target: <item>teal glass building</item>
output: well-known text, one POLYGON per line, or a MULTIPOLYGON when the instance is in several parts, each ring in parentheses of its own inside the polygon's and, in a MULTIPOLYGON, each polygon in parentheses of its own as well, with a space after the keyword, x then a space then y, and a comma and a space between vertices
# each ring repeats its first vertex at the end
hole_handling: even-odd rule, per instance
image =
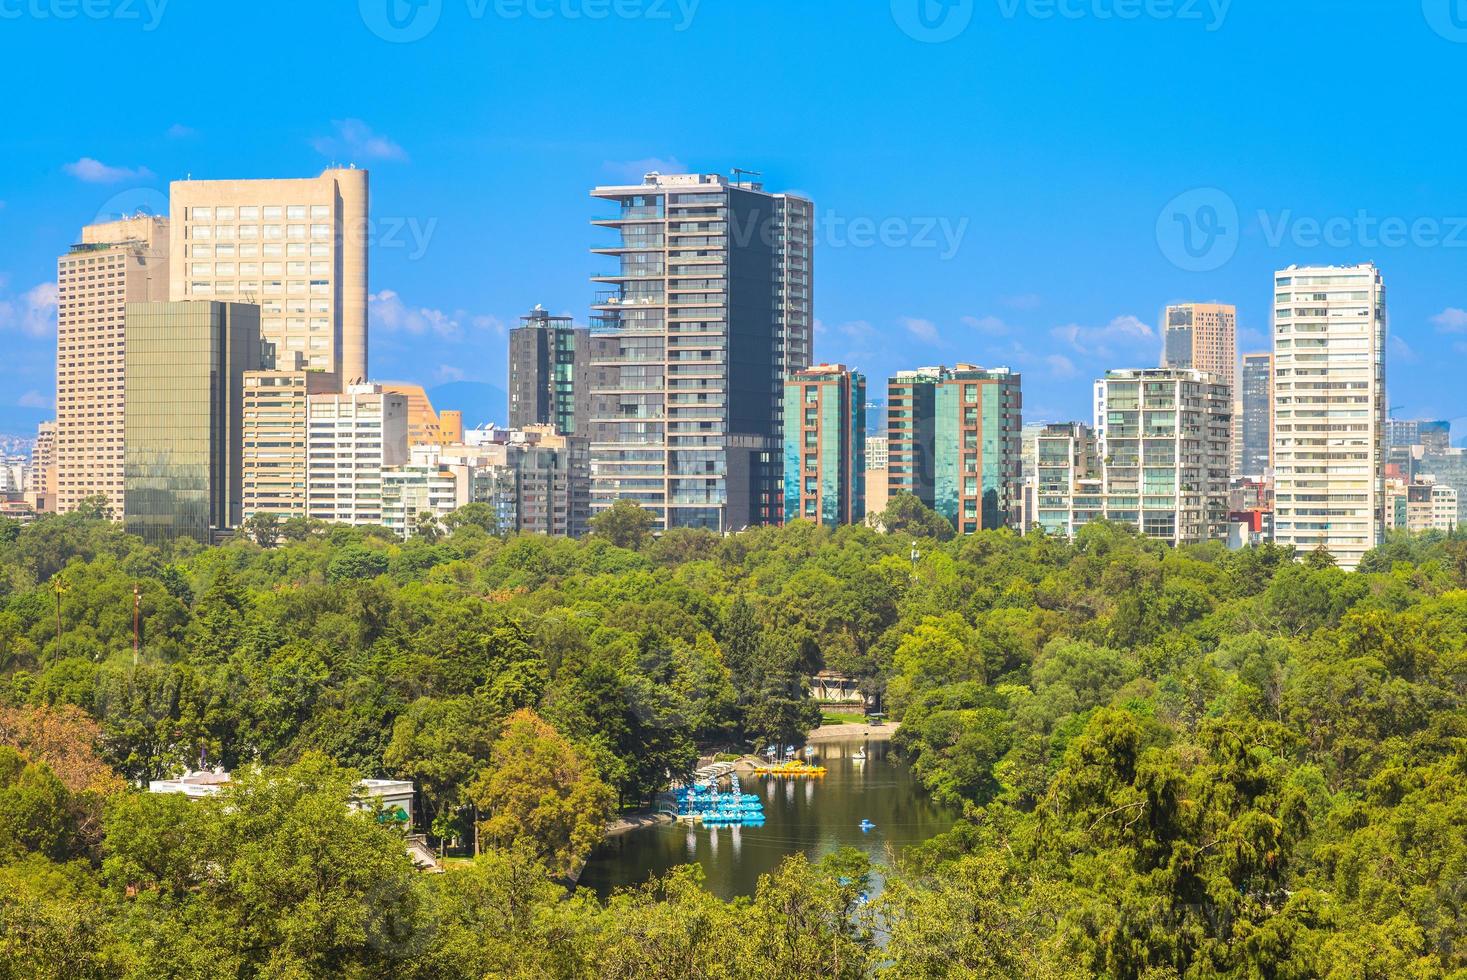
POLYGON ((991 370, 960 364, 937 385, 934 394, 933 499, 929 506, 948 520, 961 535, 1009 525, 1017 510, 1022 464, 1022 404, 1020 376, 1003 368, 991 370))
POLYGON ((833 527, 865 520, 866 428, 866 383, 863 375, 839 365, 820 365, 793 374, 784 385, 784 521, 809 520, 833 527))

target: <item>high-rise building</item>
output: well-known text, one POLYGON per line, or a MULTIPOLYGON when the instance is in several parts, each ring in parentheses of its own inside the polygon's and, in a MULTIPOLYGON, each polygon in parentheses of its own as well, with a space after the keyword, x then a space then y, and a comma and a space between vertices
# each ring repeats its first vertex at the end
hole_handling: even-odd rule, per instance
POLYGON ((383 469, 409 463, 407 397, 374 385, 352 385, 343 393, 310 395, 308 425, 309 517, 331 522, 355 525, 374 525, 383 523, 383 469))
MULTIPOLYGON (((868 515, 884 513, 889 501, 888 491, 889 479, 888 437, 884 434, 885 428, 883 423, 881 435, 868 435, 866 439, 866 477, 865 481, 866 511, 868 515)), ((868 403, 867 412, 871 411, 871 404, 868 403)))
POLYGON ((382 524, 398 533, 404 539, 412 537, 419 530, 421 514, 429 514, 439 521, 469 503, 473 484, 472 469, 463 465, 452 465, 418 458, 422 450, 432 451, 434 447, 425 446, 413 448, 413 461, 405 465, 385 467, 382 471, 382 524))
POLYGON ((1408 476, 1420 480, 1429 480, 1439 486, 1446 486, 1458 490, 1458 516, 1456 522, 1457 527, 1467 527, 1467 450, 1457 447, 1428 451, 1423 447, 1412 447, 1409 451, 1412 457, 1412 464, 1408 476))
POLYGON ((53 513, 57 510, 56 497, 57 469, 56 464, 56 443, 57 423, 53 420, 41 422, 38 427, 37 436, 33 446, 31 458, 29 495, 32 508, 36 513, 53 513))
POLYGON ((935 467, 934 452, 936 390, 950 372, 945 367, 927 367, 901 372, 889 379, 887 404, 888 498, 904 493, 911 494, 930 507, 934 505, 935 467))
POLYGON ((1043 426, 1034 436, 1035 468, 1032 480, 1032 506, 1026 506, 1027 515, 1024 530, 1036 525, 1049 535, 1073 538, 1079 528, 1104 515, 1104 506, 1094 430, 1081 423, 1074 422, 1043 426))
POLYGON ((468 465, 472 470, 471 501, 493 504, 502 531, 509 533, 528 533, 577 538, 587 533, 590 515, 589 476, 589 442, 584 438, 561 435, 549 424, 514 431, 490 426, 465 433, 467 445, 442 447, 437 455, 440 462, 468 465))
POLYGON ((935 392, 932 453, 933 469, 933 509, 946 518, 961 535, 994 529, 1017 522, 1021 488, 1022 406, 1021 377, 1005 368, 988 369, 960 363, 937 384, 935 392))
POLYGON ((1365 553, 1380 544, 1383 532, 1385 442, 1387 437, 1385 386, 1386 296, 1382 276, 1372 263, 1348 267, 1291 267, 1275 274, 1274 334, 1275 375, 1274 394, 1275 540, 1301 554, 1325 548, 1341 568, 1354 570, 1365 553))
POLYGON ((178 181, 171 184, 171 299, 258 303, 262 309, 262 330, 282 360, 297 352, 305 356, 308 369, 336 374, 343 385, 359 384, 367 380, 368 234, 369 192, 368 171, 353 169, 328 169, 317 178, 301 179, 178 181))
POLYGON ((340 389, 335 375, 303 369, 299 353, 292 360, 295 368, 247 372, 244 378, 242 434, 243 514, 245 520, 262 513, 274 514, 280 519, 309 516, 309 491, 308 428, 310 396, 335 392, 340 389))
POLYGON ((450 445, 462 444, 464 435, 463 414, 462 410, 444 410, 439 413, 441 440, 443 444, 450 445))
POLYGON ((386 393, 405 396, 408 414, 407 421, 409 446, 439 445, 445 441, 442 435, 440 418, 424 388, 418 384, 403 382, 382 382, 378 385, 386 393))
POLYGON ((1242 358, 1242 374, 1238 394, 1240 448, 1239 453, 1239 469, 1232 475, 1262 480, 1272 471, 1273 435, 1274 360, 1272 352, 1244 354, 1242 358))
POLYGON ((841 365, 820 365, 793 373, 785 384, 784 485, 784 521, 811 520, 831 527, 862 522, 866 513, 866 385, 864 376, 841 365))
POLYGON ((1104 409, 1105 440, 1102 452, 1106 517, 1135 527, 1147 536, 1177 544, 1227 539, 1231 407, 1230 388, 1215 375, 1195 370, 1163 368, 1109 371, 1102 381, 1096 403, 1104 409))
POLYGON ((265 368, 270 349, 261 341, 259 307, 245 304, 194 301, 133 303, 126 307, 124 519, 127 530, 153 544, 186 536, 207 544, 239 525, 242 518, 242 427, 245 373, 265 368))
POLYGON ((1458 493, 1454 488, 1436 484, 1430 476, 1413 482, 1391 479, 1385 480, 1385 530, 1398 530, 1416 533, 1435 531, 1450 534, 1458 524, 1458 493))
POLYGON ((631 499, 652 511, 659 527, 700 527, 721 531, 777 521, 781 515, 783 384, 787 376, 810 365, 812 335, 813 204, 804 198, 764 192, 762 185, 710 175, 652 175, 637 185, 597 187, 591 196, 616 206, 615 212, 594 222, 617 237, 592 251, 615 259, 617 267, 593 278, 602 285, 592 320, 592 403, 590 409, 593 509, 602 511, 618 499, 631 499))
POLYGON ((1388 448, 1408 447, 1418 445, 1424 446, 1428 451, 1437 452, 1450 448, 1451 423, 1447 421, 1409 420, 1389 419, 1387 423, 1388 431, 1388 448))
POLYGON ((124 411, 126 306, 131 303, 168 300, 169 256, 169 219, 140 215, 132 218, 83 227, 80 242, 57 260, 57 416, 54 436, 55 456, 54 506, 65 514, 90 495, 106 496, 113 515, 121 515, 124 484, 124 411))
POLYGON ((518 429, 534 425, 550 425, 566 435, 584 435, 577 427, 587 425, 591 398, 590 357, 590 330, 575 326, 572 318, 552 316, 537 305, 510 334, 508 409, 510 427, 518 429))
POLYGON ((1236 309, 1233 305, 1190 303, 1168 306, 1164 314, 1164 342, 1162 367, 1198 370, 1216 375, 1231 389, 1235 389, 1237 357, 1236 342, 1236 309))

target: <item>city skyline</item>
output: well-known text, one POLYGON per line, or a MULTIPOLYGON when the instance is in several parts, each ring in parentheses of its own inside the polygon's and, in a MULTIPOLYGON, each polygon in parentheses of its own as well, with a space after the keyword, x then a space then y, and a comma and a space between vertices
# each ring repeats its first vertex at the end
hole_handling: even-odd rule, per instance
MULTIPOLYGON (((289 80, 263 79, 249 95, 205 81, 167 105, 144 104, 80 130, 22 102, 0 171, 0 329, 13 354, 0 431, 26 435, 54 410, 54 314, 47 301, 56 257, 85 224, 140 206, 165 207, 170 181, 312 176, 334 163, 373 169, 371 376, 493 389, 501 407, 507 367, 503 333, 535 303, 585 324, 591 315, 588 186, 637 181, 645 170, 725 173, 739 165, 816 201, 816 361, 848 363, 875 380, 924 363, 1009 364, 1026 377, 1026 418, 1051 421, 1084 420, 1090 382, 1110 369, 1156 365, 1167 304, 1216 301, 1239 306, 1239 353, 1269 349, 1268 275, 1289 265, 1376 263, 1393 284, 1390 399, 1400 418, 1463 418, 1449 368, 1467 326, 1453 169, 1461 137, 1450 131, 1419 139, 1434 112, 1447 111, 1452 45, 1411 4, 1386 14, 1364 3, 1304 4, 1267 15, 1237 6, 1221 24, 996 16, 983 9, 957 38, 932 44, 906 34, 886 4, 837 19, 755 4, 738 15, 703 4, 671 48, 663 43, 681 24, 615 19, 602 22, 475 21, 450 8, 429 36, 401 45, 382 38, 355 11, 300 11, 300 27, 341 37, 343 71, 325 74, 309 106, 281 97, 289 80), (762 13, 778 19, 791 51, 818 31, 880 53, 925 81, 962 93, 943 127, 908 114, 854 63, 774 67, 749 73, 744 99, 763 108, 759 121, 684 121, 670 131, 655 110, 611 128, 593 101, 573 97, 591 69, 576 60, 614 36, 628 55, 660 50, 675 72, 747 37, 762 13), (1371 30, 1387 60, 1422 95, 1405 110, 1367 88, 1348 107, 1375 111, 1386 130, 1377 144, 1340 154, 1313 149, 1281 119, 1222 112, 1224 94, 1136 88, 1127 75, 1098 76, 1065 54, 1084 47, 1144 69, 1162 57, 1225 58, 1246 50, 1264 68, 1239 84, 1296 96, 1310 105, 1311 126, 1325 132, 1345 119, 1346 103, 1311 99, 1328 84, 1282 58, 1288 36, 1305 27, 1324 45, 1371 30), (410 95, 399 79, 446 60, 488 53, 513 77, 553 26, 566 46, 565 75, 507 101, 501 87, 425 79, 426 91, 410 95), (1191 249, 1176 250, 1174 218, 1221 217, 1220 246, 1198 220, 1191 249), (835 85, 867 133, 811 109, 835 85), (1175 148, 1204 134, 1247 151, 1204 159, 1175 148), (399 77, 379 78, 367 68, 390 53, 405 66, 399 77), (1389 54, 1393 39, 1442 56, 1401 60, 1389 54), (1149 124, 1111 131, 1118 108, 1149 124), (1033 82, 1028 57, 1043 49, 1044 79, 1033 82), (1068 166, 1083 140, 1085 167, 1068 166), (869 139, 878 126, 896 138, 869 139)), ((175 46, 204 28, 200 13, 176 7, 156 25, 20 20, 7 26, 25 44, 4 70, 13 82, 46 59, 100 57, 120 44, 175 46)), ((647 94, 650 110, 695 104, 706 84, 686 70, 683 91, 647 94)), ((246 42, 272 28, 268 12, 242 10, 235 29, 246 42)), ((482 422, 484 402, 464 406, 482 422)))

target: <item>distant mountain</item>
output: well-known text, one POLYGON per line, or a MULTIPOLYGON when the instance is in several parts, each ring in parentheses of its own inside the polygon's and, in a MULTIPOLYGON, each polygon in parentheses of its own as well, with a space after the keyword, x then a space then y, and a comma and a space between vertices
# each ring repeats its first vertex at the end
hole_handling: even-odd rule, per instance
POLYGON ((503 388, 488 383, 464 381, 444 384, 428 390, 428 395, 436 411, 459 410, 464 413, 464 424, 467 429, 492 422, 502 425, 507 424, 507 394, 503 388))
POLYGON ((38 409, 13 406, 0 406, 0 434, 13 436, 26 439, 34 439, 39 423, 56 417, 53 409, 38 409))

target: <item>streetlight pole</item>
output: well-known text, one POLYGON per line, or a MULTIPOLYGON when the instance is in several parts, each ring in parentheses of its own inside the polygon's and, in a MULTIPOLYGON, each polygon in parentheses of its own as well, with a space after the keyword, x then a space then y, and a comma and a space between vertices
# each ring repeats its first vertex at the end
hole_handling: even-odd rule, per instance
POLYGON ((133 666, 137 666, 139 658, 140 632, 140 583, 135 583, 133 591, 134 602, 133 607, 133 666))

